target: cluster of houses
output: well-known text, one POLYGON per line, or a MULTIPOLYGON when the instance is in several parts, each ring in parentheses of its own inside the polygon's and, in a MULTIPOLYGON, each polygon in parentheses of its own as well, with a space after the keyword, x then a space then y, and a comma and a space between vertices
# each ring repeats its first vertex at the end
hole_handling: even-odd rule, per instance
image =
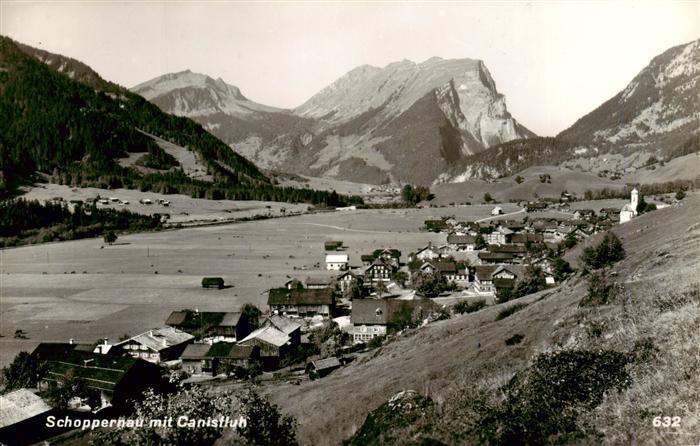
MULTIPOLYGON (((494 296, 500 288, 513 288, 528 266, 535 264, 543 270, 547 284, 555 284, 551 254, 560 252, 567 239, 579 241, 601 231, 607 230, 619 220, 620 210, 611 208, 597 212, 586 209, 571 211, 569 218, 561 218, 530 215, 524 220, 501 220, 485 222, 461 222, 451 218, 425 221, 425 227, 433 231, 446 234, 444 243, 437 245, 430 243, 410 254, 403 264, 400 250, 382 247, 360 257, 361 265, 352 265, 341 241, 325 242, 326 270, 339 272, 336 276, 319 279, 308 278, 304 284, 298 280, 291 280, 283 287, 270 290, 267 302, 271 313, 293 318, 319 317, 326 321, 342 313, 342 309, 350 309, 350 332, 355 343, 364 343, 376 337, 385 335, 391 328, 391 321, 397 308, 422 306, 425 299, 412 289, 412 280, 417 274, 438 275, 465 296, 494 296), (361 297, 346 303, 346 291, 354 286, 361 290, 361 297), (386 291, 391 284, 392 294, 386 291)), ((546 203, 528 203, 528 212, 537 212, 546 209, 546 203)))
MULTIPOLYGON (((164 388, 163 370, 180 368, 190 375, 245 374, 254 368, 261 370, 275 370, 279 365, 280 359, 301 343, 301 324, 294 320, 280 315, 270 315, 257 326, 242 312, 205 312, 194 310, 172 311, 162 327, 152 329, 112 344, 105 339, 97 343, 57 342, 40 343, 30 355, 37 362, 45 364, 46 372, 39 385, 40 390, 73 378, 80 378, 92 392, 100 397, 88 408, 80 397, 71 402, 69 408, 91 412, 107 408, 120 412, 128 409, 129 402, 140 397, 147 388, 164 388)), ((20 392, 3 402, 9 404, 16 398, 29 404, 37 398, 20 392)))

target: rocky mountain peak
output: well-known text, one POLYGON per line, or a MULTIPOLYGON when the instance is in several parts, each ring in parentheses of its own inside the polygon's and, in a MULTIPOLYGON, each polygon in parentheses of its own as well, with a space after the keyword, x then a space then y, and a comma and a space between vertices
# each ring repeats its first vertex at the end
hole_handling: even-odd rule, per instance
POLYGON ((228 84, 220 77, 215 79, 207 75, 193 72, 189 69, 179 72, 166 74, 155 78, 131 88, 132 91, 159 105, 163 110, 177 115, 190 117, 199 116, 206 116, 218 113, 223 113, 237 115, 248 114, 254 111, 278 111, 278 109, 255 103, 244 96, 238 87, 228 84))

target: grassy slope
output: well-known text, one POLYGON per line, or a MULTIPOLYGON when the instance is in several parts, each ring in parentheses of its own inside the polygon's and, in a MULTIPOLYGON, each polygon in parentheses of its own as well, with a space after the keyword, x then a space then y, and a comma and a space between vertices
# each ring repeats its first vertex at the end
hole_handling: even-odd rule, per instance
MULTIPOLYGON (((297 386, 282 386, 269 393, 273 400, 299 419, 301 441, 306 444, 337 444, 362 424, 368 411, 380 405, 396 392, 409 388, 428 393, 439 403, 475 387, 474 372, 492 382, 504 382, 512 372, 525 366, 533 354, 559 348, 607 348, 629 350, 637 339, 651 336, 659 350, 658 357, 645 369, 634 369, 635 381, 626 392, 610 396, 590 417, 590 421, 612 442, 628 442, 634 438, 650 438, 656 441, 677 442, 700 427, 700 379, 697 374, 700 333, 688 329, 700 325, 697 294, 690 301, 681 299, 680 293, 697 286, 698 269, 697 260, 700 249, 700 197, 696 195, 685 200, 680 208, 671 207, 643 216, 615 229, 624 241, 629 256, 615 267, 619 280, 625 282, 624 303, 589 309, 578 309, 578 303, 586 292, 587 282, 578 276, 557 288, 520 299, 533 304, 503 320, 494 322, 498 307, 437 323, 385 345, 375 358, 346 367, 321 380, 297 386), (656 415, 683 415, 683 426, 674 435, 652 427, 651 420, 656 415), (526 336, 521 344, 506 348, 503 341, 516 333, 526 336), (602 335, 591 337, 591 326, 602 323, 602 335), (659 301, 670 303, 663 312, 659 301)), ((568 254, 574 264, 580 247, 568 254)))
POLYGON ((538 197, 547 197, 558 198, 564 190, 582 197, 585 191, 589 189, 593 190, 605 188, 620 189, 624 187, 624 181, 615 181, 605 178, 601 178, 594 174, 576 171, 564 167, 546 166, 533 166, 513 176, 501 178, 492 182, 472 180, 462 183, 454 183, 442 184, 432 187, 431 191, 436 195, 437 204, 446 204, 452 202, 459 203, 464 202, 481 203, 486 192, 490 193, 493 198, 500 201, 519 200, 532 200, 538 197), (542 183, 539 178, 539 174, 550 174, 552 183, 542 183), (520 185, 514 180, 518 176, 522 176, 524 180, 520 185))

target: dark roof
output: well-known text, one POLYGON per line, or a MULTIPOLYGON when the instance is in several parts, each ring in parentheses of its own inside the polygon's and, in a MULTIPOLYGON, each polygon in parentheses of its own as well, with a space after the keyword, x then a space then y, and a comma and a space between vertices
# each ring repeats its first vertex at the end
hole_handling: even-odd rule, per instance
POLYGON ((291 304, 302 305, 332 305, 333 301, 333 291, 327 288, 323 289, 299 289, 275 288, 269 290, 268 305, 287 305, 291 304))
POLYGON ((61 358, 54 359, 47 362, 47 372, 46 379, 56 380, 65 375, 70 371, 87 382, 88 387, 111 391, 134 366, 145 367, 152 366, 139 359, 109 355, 73 351, 61 358))
POLYGON ((389 256, 390 257, 398 259, 401 257, 401 251, 394 249, 385 248, 383 249, 378 249, 374 251, 372 255, 376 258, 382 255, 388 254, 389 256))
POLYGON ((513 234, 511 239, 512 243, 521 243, 523 244, 529 242, 542 242, 544 238, 542 234, 535 234, 521 233, 519 234, 513 234))
POLYGON ((325 250, 336 250, 341 247, 342 247, 343 243, 342 241, 326 241, 325 243, 324 241, 324 246, 325 250))
POLYGON ((551 229, 555 229, 559 226, 557 221, 547 220, 537 220, 532 223, 532 225, 533 229, 538 230, 551 229))
POLYGON ((383 258, 376 258, 372 263, 367 269, 365 272, 366 272, 375 266, 381 266, 392 267, 392 264, 387 260, 383 258))
POLYGON ((207 356, 207 353, 212 346, 208 344, 189 344, 185 349, 181 355, 181 359, 185 360, 190 359, 196 359, 194 360, 202 359, 207 356))
POLYGON ((432 308, 435 304, 429 299, 415 299, 411 300, 391 299, 356 299, 352 301, 351 320, 354 325, 388 325, 392 322, 393 315, 403 307, 408 306, 412 308, 432 308))
POLYGON ((181 325, 187 320, 189 316, 188 311, 173 311, 168 317, 165 322, 166 325, 174 326, 181 325))
POLYGON ((335 279, 332 277, 307 277, 305 281, 307 287, 310 285, 322 285, 329 286, 333 283, 335 279))
POLYGON ((237 359, 246 359, 251 357, 255 348, 254 346, 245 346, 224 342, 220 342, 212 344, 189 344, 181 356, 182 359, 190 359, 199 360, 209 357, 237 359))
POLYGON ((489 245, 488 250, 492 253, 503 253, 522 254, 526 253, 526 249, 524 245, 505 244, 503 245, 489 245))
POLYGON ((525 223, 521 221, 513 220, 505 220, 499 222, 501 226, 505 227, 512 230, 519 230, 525 228, 525 223))
POLYGON ((482 260, 509 260, 514 258, 513 254, 509 253, 503 253, 481 252, 478 254, 478 258, 482 260))
POLYGON ((350 270, 346 270, 348 271, 343 272, 336 277, 336 280, 340 280, 344 277, 346 276, 350 276, 355 279, 359 278, 361 276, 359 276, 354 272, 350 270))
POLYGON ((481 281, 487 281, 491 280, 492 274, 500 267, 497 265, 480 265, 474 267, 475 271, 475 276, 481 281))
POLYGON ((391 301, 384 299, 356 299, 352 301, 351 320, 353 324, 372 325, 372 324, 387 325, 390 319, 389 302, 391 301))
POLYGON ((474 244, 477 237, 470 235, 465 235, 449 234, 447 237, 447 243, 452 244, 474 244))
POLYGON ((500 278, 497 278, 493 279, 493 284, 495 288, 513 288, 515 283, 515 279, 500 278))
POLYGON ((246 346, 223 342, 219 342, 212 345, 207 354, 208 357, 226 358, 235 359, 247 359, 251 357, 256 347, 254 346, 246 346))
MULTIPOLYGON (((78 344, 62 343, 40 343, 33 351, 31 355, 39 360, 48 361, 60 359, 66 357, 75 350, 78 344)), ((86 351, 83 348, 82 351, 86 351)))
POLYGON ((165 322, 166 325, 183 329, 196 329, 202 326, 236 326, 241 316, 241 312, 213 312, 205 311, 197 312, 190 310, 181 310, 172 312, 165 322))
POLYGON ((332 358, 328 358, 312 361, 311 363, 315 370, 318 371, 337 368, 342 366, 339 359, 335 357, 330 357, 332 358))
POLYGON ((371 262, 374 260, 374 256, 370 254, 364 254, 366 255, 361 255, 361 260, 364 262, 371 262))
POLYGON ((421 265, 421 269, 428 264, 441 273, 457 272, 457 267, 455 263, 442 261, 443 262, 437 261, 426 261, 421 265))

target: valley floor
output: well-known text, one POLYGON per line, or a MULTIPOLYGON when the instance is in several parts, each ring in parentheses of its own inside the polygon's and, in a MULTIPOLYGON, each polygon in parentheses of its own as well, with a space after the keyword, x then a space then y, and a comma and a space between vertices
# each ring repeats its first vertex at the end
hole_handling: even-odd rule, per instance
MULTIPOLYGON (((265 308, 268 288, 280 286, 292 276, 303 280, 310 275, 329 275, 321 268, 324 261, 323 242, 329 240, 342 240, 348 248, 351 265, 361 266, 360 255, 385 246, 400 249, 404 255, 430 242, 443 243, 446 235, 420 232, 423 221, 453 214, 459 219, 475 220, 490 217, 491 205, 444 208, 340 211, 233 224, 197 227, 148 233, 121 235, 113 246, 105 245, 102 239, 88 239, 36 245, 0 250, 0 364, 5 365, 21 350, 30 350, 41 341, 65 341, 70 337, 90 343, 104 336, 114 340, 125 334, 133 335, 161 325, 172 310, 188 308, 235 311, 248 301, 265 308), (232 287, 221 290, 205 290, 201 288, 202 276, 220 276, 232 287), (11 336, 17 328, 27 332, 28 340, 15 339, 11 336)), ((255 207, 255 203, 222 201, 220 207, 255 207)), ((122 191, 110 191, 110 195, 131 198, 122 191)), ((505 211, 518 211, 515 205, 504 205, 505 211)), ((168 196, 177 210, 178 197, 168 196)), ((215 203, 193 203, 203 208, 215 203)), ((95 191, 78 190, 91 196, 95 191)))

